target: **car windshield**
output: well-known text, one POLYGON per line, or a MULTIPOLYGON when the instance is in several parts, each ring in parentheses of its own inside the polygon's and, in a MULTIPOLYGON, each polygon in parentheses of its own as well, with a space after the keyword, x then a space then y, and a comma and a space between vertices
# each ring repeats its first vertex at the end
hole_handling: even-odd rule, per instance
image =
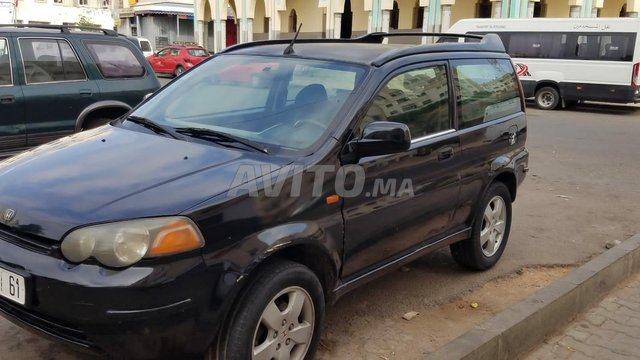
POLYGON ((131 114, 137 117, 147 119, 161 125, 183 130, 191 128, 204 129, 230 135, 262 145, 272 153, 292 154, 308 153, 331 129, 337 114, 361 81, 366 71, 365 67, 343 63, 276 57, 232 55, 225 55, 216 57, 182 76, 131 114))
POLYGON ((204 57, 208 56, 208 54, 206 50, 202 49, 188 49, 187 51, 191 56, 200 57, 204 57))

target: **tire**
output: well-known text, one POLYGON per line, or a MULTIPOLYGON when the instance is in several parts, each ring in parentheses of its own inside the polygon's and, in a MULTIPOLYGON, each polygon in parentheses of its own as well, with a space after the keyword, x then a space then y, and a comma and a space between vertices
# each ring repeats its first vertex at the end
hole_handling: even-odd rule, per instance
MULTIPOLYGON (((261 345, 269 355, 264 358, 279 358, 278 352, 290 351, 290 360, 312 360, 319 342, 322 323, 324 316, 324 295, 322 285, 314 273, 308 268, 298 263, 287 261, 277 261, 262 268, 257 276, 253 278, 246 291, 240 296, 240 300, 228 323, 227 329, 222 332, 217 348, 217 359, 234 360, 252 360, 252 352, 261 345), (295 303, 301 305, 298 316, 287 315, 287 311, 292 304, 287 302, 297 299, 295 303), (271 309, 271 325, 263 317, 271 309)), ((215 353, 213 347, 209 352, 209 357, 215 353)))
POLYGON ((536 92, 535 96, 535 100, 536 104, 540 109, 545 110, 553 110, 557 108, 561 102, 561 97, 557 89, 551 86, 547 86, 540 89, 536 92))
POLYGON ((508 241, 510 231, 512 214, 511 195, 505 184, 501 182, 495 182, 489 188, 484 195, 476 212, 473 225, 471 238, 451 245, 450 250, 455 261, 462 266, 475 270, 485 270, 494 266, 502 255, 508 241), (502 203, 502 212, 496 209, 496 204, 502 203))
POLYGON ((177 77, 184 73, 185 69, 180 65, 178 65, 174 71, 174 76, 177 77))
POLYGON ((80 131, 90 130, 91 129, 104 125, 113 120, 114 119, 102 118, 96 118, 94 119, 88 119, 83 122, 82 127, 80 131))

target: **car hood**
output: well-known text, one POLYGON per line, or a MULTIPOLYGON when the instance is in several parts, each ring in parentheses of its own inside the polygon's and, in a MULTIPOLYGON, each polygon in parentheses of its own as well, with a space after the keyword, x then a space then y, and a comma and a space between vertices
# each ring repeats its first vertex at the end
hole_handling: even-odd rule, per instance
POLYGON ((269 165, 274 172, 291 161, 269 155, 205 144, 175 140, 167 137, 110 126, 100 128, 61 139, 0 162, 0 224, 53 240, 60 240, 65 233, 77 226, 95 223, 134 218, 170 215, 175 215, 207 199, 228 191, 235 178, 239 165, 258 166, 269 165))

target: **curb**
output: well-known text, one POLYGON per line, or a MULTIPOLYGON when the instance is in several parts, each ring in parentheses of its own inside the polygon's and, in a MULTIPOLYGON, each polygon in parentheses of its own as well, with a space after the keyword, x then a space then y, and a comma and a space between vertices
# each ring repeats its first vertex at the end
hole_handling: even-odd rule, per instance
POLYGON ((518 358, 544 341, 544 339, 574 319, 581 313, 589 309, 621 282, 631 275, 640 270, 640 234, 637 234, 552 283, 520 302, 501 312, 423 358, 423 360, 447 360, 462 359, 466 360, 487 359, 513 359, 518 358))

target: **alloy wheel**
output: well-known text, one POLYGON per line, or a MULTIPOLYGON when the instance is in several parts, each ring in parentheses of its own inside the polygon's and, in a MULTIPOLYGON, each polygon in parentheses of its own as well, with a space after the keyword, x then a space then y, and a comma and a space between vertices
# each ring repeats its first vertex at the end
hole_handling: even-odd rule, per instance
POLYGON ((507 213, 505 203, 503 198, 499 196, 495 196, 489 202, 484 212, 480 236, 481 246, 483 253, 486 257, 492 257, 499 249, 505 234, 506 227, 507 213))

